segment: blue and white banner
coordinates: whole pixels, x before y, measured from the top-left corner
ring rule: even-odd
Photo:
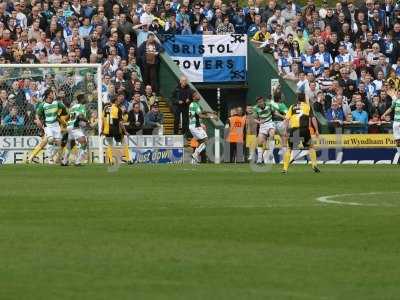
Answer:
[[[163,45],[169,56],[176,62],[180,69],[191,82],[215,82],[238,81],[246,81],[247,75],[247,36],[239,34],[233,34],[229,35],[166,35]]]

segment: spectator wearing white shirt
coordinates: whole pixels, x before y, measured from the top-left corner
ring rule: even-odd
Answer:
[[[318,79],[319,86],[322,91],[326,91],[331,89],[333,84],[333,79],[330,75],[330,69],[328,68],[324,68],[323,74]]]
[[[305,93],[306,87],[308,87],[309,86],[307,77],[305,76],[304,72],[301,72],[299,75],[299,80],[296,85],[297,87],[297,91],[301,93]]]
[[[281,75],[289,74],[291,72],[291,68],[293,63],[292,57],[290,56],[289,55],[289,49],[288,47],[284,47],[282,51],[282,55],[278,60],[278,69]]]
[[[371,101],[373,96],[376,95],[377,91],[375,86],[373,82],[371,80],[371,74],[369,73],[367,73],[364,79],[365,89],[368,100],[370,100]]]
[[[268,19],[267,24],[267,25],[271,25],[272,22],[276,22],[279,25],[283,26],[285,23],[286,22],[284,17],[281,14],[281,10],[279,9],[275,9],[275,11],[273,15]]]
[[[375,87],[377,94],[381,90],[385,80],[384,78],[384,74],[383,71],[378,71],[377,74],[377,79],[374,80],[373,83],[375,86]]]
[[[306,74],[312,72],[312,68],[314,65],[315,57],[313,54],[313,50],[312,46],[309,46],[306,51],[306,53],[301,55],[301,60],[303,68],[303,69]]]
[[[21,7],[20,2],[16,2],[15,1],[14,6],[16,13],[16,17],[15,17],[17,25],[21,26],[22,29],[26,29],[27,27],[27,18],[25,14],[21,11]]]
[[[42,32],[39,26],[40,26],[40,23],[38,19],[34,21],[28,31],[28,38],[29,40],[33,38],[37,40],[41,39],[40,38],[41,32]]]
[[[353,58],[352,57],[349,53],[346,53],[346,49],[344,45],[340,45],[338,51],[339,49],[339,53],[335,58],[335,62],[340,64],[349,63],[347,62],[352,62]]]
[[[327,67],[328,68],[333,64],[333,60],[331,54],[325,50],[325,44],[321,43],[319,45],[319,51],[314,55],[317,61],[318,60],[320,62],[323,67]]]
[[[380,49],[380,47],[378,43],[374,43],[372,46],[372,51],[369,52],[367,56],[367,61],[370,66],[377,66],[379,63],[379,58],[381,54]]]
[[[349,53],[353,58],[355,53],[353,44],[350,39],[350,35],[346,34],[344,37],[344,39],[343,43],[345,48],[347,52],[348,53]]]
[[[59,44],[55,44],[53,47],[53,52],[48,58],[48,62],[54,64],[58,63],[62,63],[63,59],[61,52],[61,49]]]
[[[277,23],[276,28],[275,32],[270,36],[273,38],[275,44],[279,42],[277,41],[280,39],[284,40],[286,39],[285,34],[284,34],[282,25],[278,24]]]
[[[285,21],[285,24],[289,23],[291,20],[295,19],[296,15],[296,6],[297,5],[293,4],[292,0],[288,0],[287,3],[286,8],[282,10],[281,14]]]
[[[141,24],[150,26],[152,24],[154,17],[151,12],[151,6],[149,5],[145,5],[144,7],[145,11],[144,12],[140,17],[140,22]]]
[[[311,69],[312,74],[313,74],[315,78],[316,76],[316,78],[321,76],[323,74],[324,68],[323,64],[320,64],[322,63],[318,60],[316,60],[314,61],[314,65]]]
[[[315,103],[317,99],[317,96],[319,92],[319,90],[315,81],[311,81],[310,83],[309,81],[309,87],[305,92],[306,101],[311,104]]]

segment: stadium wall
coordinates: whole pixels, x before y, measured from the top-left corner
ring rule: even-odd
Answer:
[[[256,97],[261,95],[268,97],[271,95],[271,79],[279,78],[279,80],[284,98],[284,101],[288,104],[293,104],[296,100],[296,85],[293,81],[285,80],[278,74],[278,70],[276,64],[272,55],[264,53],[264,52],[256,47],[253,43],[249,42],[248,45],[248,82],[247,103],[254,106]],[[315,115],[321,127],[323,133],[327,132],[327,120],[323,115],[316,113]]]
[[[295,102],[296,96],[296,85],[292,82],[286,81],[279,76],[275,61],[272,55],[263,53],[262,50],[258,49],[253,43],[249,42],[248,45],[248,83],[247,104],[255,104],[256,97],[261,95],[268,97],[271,95],[271,79],[279,78],[280,83],[285,100],[286,103],[291,104]]]

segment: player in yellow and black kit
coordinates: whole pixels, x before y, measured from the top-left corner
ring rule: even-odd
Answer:
[[[302,142],[304,149],[308,149],[314,172],[320,172],[317,166],[317,161],[316,152],[312,143],[311,136],[311,127],[315,131],[315,135],[319,137],[318,125],[311,108],[309,104],[307,104],[304,93],[297,94],[297,103],[291,106],[290,107],[286,115],[285,122],[286,128],[288,128],[288,149],[284,156],[283,169],[283,173],[286,174],[289,166],[292,151],[293,147],[298,147],[300,141]]]
[[[123,124],[123,114],[121,108],[122,102],[124,98],[119,95],[112,101],[112,104],[106,104],[103,109],[103,134],[106,138],[107,142],[107,147],[106,152],[107,160],[111,165],[113,162],[113,151],[114,141],[116,146],[124,145],[124,155],[127,160],[130,161],[129,157],[130,158],[128,146],[125,142],[124,135],[128,135]]]

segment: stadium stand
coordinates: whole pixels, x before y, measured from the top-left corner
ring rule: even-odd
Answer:
[[[330,129],[343,128],[352,133],[376,133],[390,131],[390,116],[385,121],[380,118],[386,108],[390,107],[393,93],[400,88],[400,5],[392,0],[380,1],[366,0],[358,5],[349,1],[340,1],[331,6],[324,0],[319,8],[310,0],[303,6],[290,0],[284,2],[270,1],[265,5],[258,1],[250,1],[241,7],[236,0],[227,3],[220,1],[159,1],[151,0],[147,3],[126,1],[83,0],[63,1],[21,1],[0,2],[0,63],[101,63],[103,67],[103,102],[107,102],[118,93],[124,93],[126,110],[130,107],[135,91],[139,92],[148,108],[154,99],[161,101],[160,106],[167,117],[168,133],[172,132],[173,115],[164,98],[171,95],[160,95],[159,78],[160,53],[164,50],[155,37],[167,34],[205,34],[246,33],[256,46],[274,57],[280,75],[288,81],[295,81],[298,91],[304,92],[316,111],[326,118]],[[2,134],[13,134],[17,131],[33,134],[35,129],[31,119],[35,104],[39,101],[48,81],[31,77],[14,79],[2,71],[1,76],[0,107]],[[73,95],[73,88],[59,85],[56,92],[67,100]],[[85,90],[96,90],[96,83],[86,83]],[[147,98],[145,91],[147,86],[151,86],[152,92]]]

